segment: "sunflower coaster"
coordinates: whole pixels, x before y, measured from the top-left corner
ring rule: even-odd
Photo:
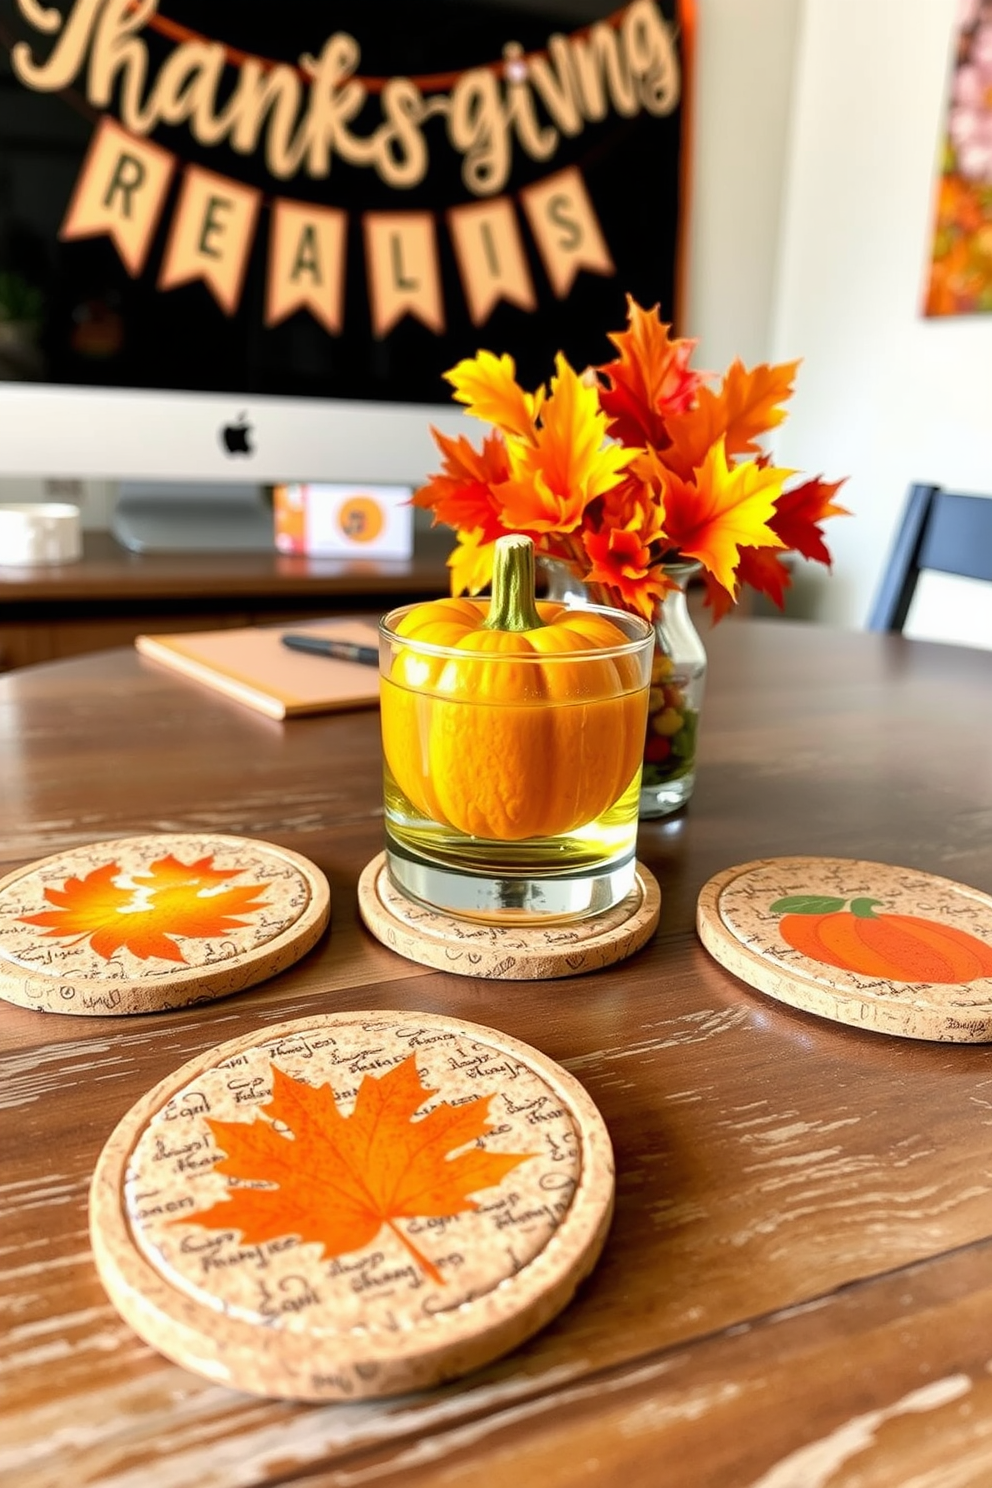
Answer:
[[[510,980],[532,980],[570,977],[604,968],[630,956],[652,937],[660,919],[661,891],[655,877],[639,862],[633,891],[609,911],[580,920],[540,927],[489,924],[440,912],[405,896],[390,880],[384,854],[380,854],[363,869],[358,886],[358,907],[365,925],[378,940],[397,953],[420,964],[466,976]]]
[[[697,929],[704,946],[722,966],[765,994],[802,1009],[852,1025],[910,1038],[963,1043],[992,1041],[992,896],[927,873],[884,864],[844,859],[796,857],[751,862],[719,873],[703,887],[697,902]]]
[[[152,834],[96,843],[34,862],[0,879],[0,997],[24,1007],[82,1015],[145,1013],[208,1001],[247,988],[292,964],[313,946],[327,925],[330,913],[329,885],[320,870],[302,856],[262,841],[212,834]]]
[[[171,1359],[217,1382],[256,1394],[303,1400],[351,1400],[392,1395],[454,1378],[513,1349],[564,1308],[599,1256],[611,1219],[614,1185],[611,1145],[602,1118],[579,1082],[539,1052],[487,1027],[434,1015],[374,1010],[318,1016],[259,1030],[203,1053],[155,1087],[121,1122],[101,1153],[90,1190],[90,1233],[99,1274],[115,1307],[140,1336]]]

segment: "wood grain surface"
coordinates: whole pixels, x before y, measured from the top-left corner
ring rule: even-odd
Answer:
[[[0,1007],[0,1479],[21,1488],[68,1483],[126,1488],[241,1488],[241,1484],[425,1485],[679,1485],[736,1488],[987,1488],[992,1478],[992,1049],[882,1037],[776,1003],[717,965],[697,939],[693,915],[701,886],[732,864],[785,855],[849,857],[919,869],[992,893],[992,654],[777,621],[740,621],[704,633],[711,661],[695,797],[683,816],[642,824],[637,855],[661,884],[662,914],[655,938],[624,963],[570,981],[487,981],[426,969],[392,953],[367,933],[357,913],[357,879],[382,844],[377,718],[372,713],[274,723],[119,653],[32,668],[0,680],[0,871],[78,844],[151,831],[227,832],[264,838],[309,857],[329,878],[334,932],[277,978],[209,1006],[139,1017],[84,1020]],[[601,1260],[567,1309],[527,1344],[456,1383],[386,1402],[303,1405],[245,1397],[168,1363],[123,1324],[102,1288],[88,1243],[86,1197],[94,1167],[110,1132],[143,1093],[204,1049],[287,1019],[368,1007],[443,1014],[484,1023],[537,1048],[578,1078],[603,1115],[616,1153],[616,1214]]]

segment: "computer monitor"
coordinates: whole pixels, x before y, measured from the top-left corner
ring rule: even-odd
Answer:
[[[627,294],[675,319],[688,56],[689,0],[637,0],[619,9],[599,0],[302,0],[250,6],[235,0],[0,0],[0,475],[190,482],[372,481],[417,483],[438,464],[430,425],[478,436],[453,403],[443,372],[482,347],[513,356],[523,386],[546,382],[558,349],[578,368],[610,359],[608,332],[624,325]]]

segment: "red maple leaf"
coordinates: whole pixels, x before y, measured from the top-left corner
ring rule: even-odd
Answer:
[[[847,509],[834,502],[833,498],[844,480],[830,483],[814,477],[783,493],[776,502],[776,512],[768,524],[790,549],[799,552],[803,557],[830,566],[830,556],[818,524],[834,515],[850,515]]]

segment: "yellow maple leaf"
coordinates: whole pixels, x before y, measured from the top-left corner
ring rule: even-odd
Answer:
[[[487,587],[491,580],[495,545],[495,541],[486,541],[480,528],[466,532],[459,532],[456,546],[447,559],[447,565],[451,571],[451,594],[457,597],[462,594],[477,594]]]
[[[533,395],[520,388],[516,381],[514,359],[506,353],[498,357],[489,351],[481,350],[475,358],[464,359],[444,375],[454,389],[454,399],[465,405],[468,414],[494,425],[506,432],[528,441],[535,437],[535,425],[543,400],[543,388]]]

